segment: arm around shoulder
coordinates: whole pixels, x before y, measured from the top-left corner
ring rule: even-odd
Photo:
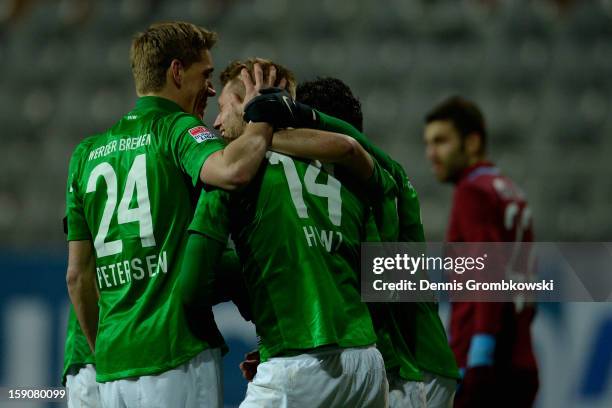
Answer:
[[[270,143],[273,128],[267,123],[249,123],[241,136],[231,143],[224,149],[213,154],[205,161],[200,171],[200,178],[203,183],[231,191],[243,187],[250,182],[257,172]]]
[[[336,163],[344,167],[361,180],[365,181],[369,179],[372,174],[374,164],[372,158],[356,140],[348,136],[342,134],[312,129],[293,129],[289,130],[283,130],[275,133],[272,143],[272,149],[279,152],[293,156],[330,163]]]

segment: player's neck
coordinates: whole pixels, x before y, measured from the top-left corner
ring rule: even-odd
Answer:
[[[455,186],[477,167],[481,164],[485,164],[489,162],[488,161],[486,155],[479,155],[475,156],[470,156],[467,161],[467,165],[455,174],[450,180]]]
[[[183,111],[188,111],[185,107],[185,103],[177,92],[174,92],[172,89],[164,88],[162,90],[154,92],[150,92],[145,94],[139,94],[138,97],[149,96],[153,96],[167,99],[175,103],[180,106]]]

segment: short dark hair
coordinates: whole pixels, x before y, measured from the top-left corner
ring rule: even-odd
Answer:
[[[353,94],[349,86],[339,79],[331,77],[317,77],[315,80],[303,82],[298,85],[296,92],[296,100],[324,113],[343,120],[349,123],[361,132],[363,129],[363,116],[360,101]]]
[[[465,138],[469,133],[477,133],[481,136],[482,144],[482,150],[484,151],[486,144],[487,135],[485,119],[480,109],[475,103],[460,96],[454,96],[445,100],[433,108],[425,117],[425,123],[428,124],[434,121],[443,120],[451,121],[460,134],[461,138]]]

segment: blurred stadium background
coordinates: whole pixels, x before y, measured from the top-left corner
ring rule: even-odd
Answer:
[[[435,102],[451,94],[463,94],[481,105],[489,124],[491,158],[525,189],[534,215],[536,236],[539,241],[610,241],[612,224],[609,220],[612,185],[612,0],[496,0],[311,0],[304,2],[284,0],[0,0],[0,124],[0,271],[0,385],[57,385],[60,371],[67,301],[64,280],[66,250],[61,225],[64,208],[65,179],[70,152],[83,137],[104,130],[134,105],[135,97],[128,57],[131,36],[156,20],[188,20],[218,32],[221,39],[212,51],[217,73],[232,59],[256,56],[271,58],[294,70],[300,81],[328,75],[344,79],[362,100],[366,133],[405,166],[419,192],[428,240],[443,240],[452,189],[436,183],[425,160],[421,135],[423,116]],[[539,407],[612,407],[612,307],[608,304],[543,304],[534,329],[542,378]],[[253,329],[242,324],[229,305],[216,309],[233,351],[226,360],[226,390],[228,406],[240,402],[245,385],[236,369],[243,352],[253,345]],[[210,101],[205,121],[211,125],[218,109],[214,97]]]

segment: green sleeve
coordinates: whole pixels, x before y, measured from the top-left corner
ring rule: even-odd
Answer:
[[[219,138],[199,120],[194,116],[183,113],[180,113],[172,120],[168,122],[169,128],[165,130],[170,134],[168,148],[170,157],[174,160],[176,165],[185,173],[190,177],[194,186],[198,184],[200,172],[201,168],[210,155],[224,148],[226,144]]]
[[[183,262],[181,282],[180,288],[184,306],[186,307],[188,316],[192,314],[189,310],[200,310],[215,304],[231,301],[236,305],[243,318],[248,321],[252,319],[249,297],[241,271],[241,265],[234,249],[223,248],[222,244],[217,240],[196,232],[192,232],[189,237],[186,252],[186,256]]]
[[[365,242],[381,242],[380,233],[379,235],[378,227],[372,212],[370,212],[365,224]]]
[[[236,252],[232,249],[226,249],[223,254],[220,267],[215,282],[215,294],[214,298],[215,302],[231,301],[235,304],[243,318],[247,321],[252,321],[251,303],[242,271],[242,266]]]
[[[399,224],[398,213],[396,205],[397,190],[397,186],[392,176],[374,160],[374,169],[372,177],[368,184],[376,186],[376,190],[371,185],[368,190],[369,196],[377,198],[372,201],[372,218],[376,226],[377,233],[380,241],[385,242],[393,242],[398,241],[399,233]]]
[[[206,191],[202,189],[193,219],[188,228],[189,232],[196,232],[207,236],[220,242],[225,248],[230,234],[229,212],[230,196],[226,191],[218,190]]]
[[[66,193],[66,201],[67,241],[86,240],[91,240],[91,234],[85,218],[83,206],[83,193],[80,187],[79,181],[82,163],[82,158],[87,150],[87,143],[81,142],[74,151],[70,161],[68,173]]]
[[[183,268],[181,290],[185,305],[188,309],[192,309],[228,301],[234,301],[245,320],[251,320],[250,304],[239,258],[234,250],[226,248],[229,236],[229,194],[221,190],[214,190],[206,193],[203,189],[200,197],[194,218],[189,228],[189,236]]]
[[[213,304],[221,303],[232,300],[232,284],[239,278],[241,271],[240,263],[235,250],[229,248],[225,248],[219,261],[219,265],[216,269],[215,274],[213,298]]]
[[[190,233],[183,264],[181,292],[183,297],[184,304],[193,306],[197,305],[201,306],[205,303],[211,306],[214,302],[215,282],[215,272],[219,267],[223,258],[223,253],[229,239],[229,212],[227,207],[229,199],[228,194],[220,189],[209,192],[202,190],[193,219],[188,229]],[[229,263],[226,263],[226,267],[230,268]]]
[[[179,279],[177,283],[180,299],[188,326],[195,336],[207,342],[212,347],[220,346],[224,355],[228,350],[222,336],[215,323],[211,308],[214,288],[215,271],[219,264],[225,245],[212,238],[195,233],[190,235],[186,247]]]
[[[380,165],[374,158],[373,163],[374,163],[372,175],[365,185],[368,193],[371,197],[386,196],[395,196],[397,193],[397,186],[395,181],[391,174]]]
[[[403,169],[398,165],[401,171],[399,172],[401,176],[400,180],[396,179],[398,182],[397,207],[399,218],[399,241],[406,242],[425,242],[425,237],[424,228],[422,223],[420,205],[417,192],[410,182]]]
[[[187,244],[180,277],[180,290],[182,302],[187,311],[192,310],[200,310],[212,305],[213,301],[215,278],[215,271],[219,264],[224,250],[224,244],[216,240],[201,234],[195,233],[190,235]]]

